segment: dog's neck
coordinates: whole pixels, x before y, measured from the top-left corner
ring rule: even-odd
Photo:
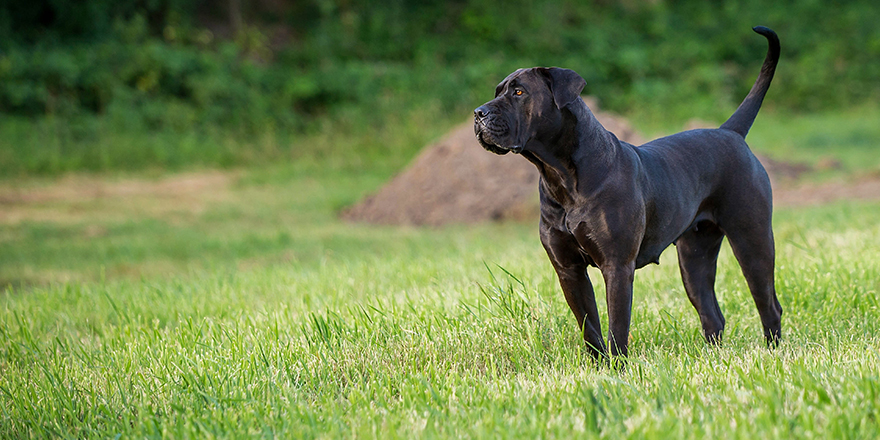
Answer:
[[[553,137],[546,139],[531,139],[522,155],[536,166],[542,178],[541,184],[546,196],[564,206],[576,201],[577,194],[589,186],[597,185],[610,169],[620,149],[620,144],[616,136],[606,130],[595,117],[583,101],[579,99],[562,109],[562,118],[572,118],[573,122],[560,124],[564,128]]]

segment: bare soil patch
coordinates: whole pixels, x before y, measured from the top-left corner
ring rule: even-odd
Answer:
[[[844,199],[851,200],[880,200],[880,176],[868,176],[852,181],[837,181],[818,184],[806,184],[794,187],[774,187],[774,203],[778,206],[803,206],[824,204]]]
[[[78,175],[64,177],[57,181],[48,184],[23,186],[12,183],[0,185],[0,224],[16,224],[28,221],[47,221],[67,223],[76,221],[139,217],[165,217],[170,215],[200,213],[208,204],[224,199],[227,193],[226,189],[235,180],[235,173],[212,171],[208,172],[179,174],[152,180],[128,178],[115,180],[104,178]]]

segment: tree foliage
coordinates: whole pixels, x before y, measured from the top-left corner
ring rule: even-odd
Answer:
[[[451,1],[285,0],[140,0],[129,2],[106,0],[37,0],[5,3],[0,7],[0,113],[10,116],[60,119],[97,118],[110,122],[114,130],[140,129],[185,132],[208,127],[249,135],[269,129],[292,134],[325,130],[327,119],[353,126],[380,126],[386,118],[430,105],[464,116],[470,108],[488,99],[494,84],[515,68],[553,64],[577,70],[588,82],[586,93],[599,96],[605,108],[627,111],[641,107],[674,114],[697,114],[719,118],[734,108],[751,87],[767,43],[749,30],[753,25],[768,25],[780,34],[783,53],[769,103],[796,111],[851,106],[880,99],[880,9],[870,0],[840,2],[739,0],[735,1],[597,0],[586,2],[567,0]]]

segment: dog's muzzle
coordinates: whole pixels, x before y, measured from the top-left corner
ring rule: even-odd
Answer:
[[[504,146],[501,140],[505,137],[509,136],[509,127],[506,121],[493,112],[485,104],[474,110],[474,127],[476,138],[484,149],[499,155],[507,154],[508,152],[519,153],[523,150],[522,146],[515,145],[510,147]]]

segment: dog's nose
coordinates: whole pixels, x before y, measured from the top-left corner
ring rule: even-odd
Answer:
[[[481,106],[474,110],[474,114],[476,118],[482,119],[486,117],[489,113],[489,109],[484,105],[485,106]]]

